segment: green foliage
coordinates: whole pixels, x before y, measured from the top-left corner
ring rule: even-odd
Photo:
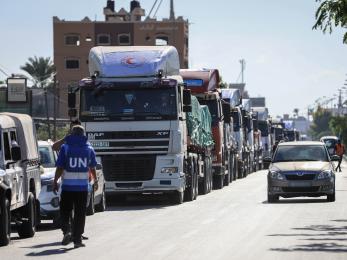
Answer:
[[[49,57],[45,58],[43,57],[39,57],[39,58],[35,56],[34,58],[30,57],[23,67],[21,65],[21,69],[26,72],[30,75],[36,87],[38,87],[42,88],[47,87],[50,83],[55,72],[55,67],[53,63]]]
[[[329,127],[329,123],[332,117],[332,113],[326,110],[321,107],[318,107],[316,111],[313,114],[313,123],[310,130],[310,134],[315,138],[313,139],[318,139],[323,136],[326,135],[331,135],[332,133]]]
[[[49,138],[48,129],[48,125],[46,124],[41,124],[36,128],[37,138],[39,140],[48,140]],[[64,127],[57,127],[57,140],[61,139],[68,133],[69,129],[69,125],[68,125]],[[53,125],[51,125],[51,131],[53,135]]]
[[[347,0],[315,0],[320,3],[321,3],[319,7],[316,12],[316,22],[312,29],[321,29],[324,33],[327,32],[332,33],[333,27],[338,27],[347,28]],[[347,31],[343,38],[343,43],[347,44]]]
[[[339,117],[333,117],[330,121],[329,125],[335,135],[340,137],[345,144],[347,143],[347,117],[343,117],[337,116]]]

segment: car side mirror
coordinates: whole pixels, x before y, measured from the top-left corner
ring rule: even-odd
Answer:
[[[21,159],[21,148],[19,146],[15,146],[11,148],[11,153],[13,162],[14,161],[20,161]]]
[[[265,157],[264,159],[263,157],[263,162],[267,163],[271,163],[272,162],[272,158],[270,157]]]
[[[336,155],[332,155],[331,157],[331,161],[339,161],[340,160],[340,156]]]
[[[102,164],[98,163],[97,162],[95,169],[98,170],[102,170],[103,169]]]

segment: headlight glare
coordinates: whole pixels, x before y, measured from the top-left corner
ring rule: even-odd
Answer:
[[[332,177],[332,171],[330,170],[326,170],[321,172],[320,172],[317,179],[327,179]]]
[[[178,167],[164,167],[161,169],[161,173],[164,174],[169,174],[178,173]]]

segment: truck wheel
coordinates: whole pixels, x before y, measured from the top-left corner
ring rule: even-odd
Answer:
[[[100,203],[95,206],[96,213],[97,212],[104,212],[106,209],[106,203],[105,188],[103,188],[103,193],[102,191],[101,199]]]
[[[171,202],[175,205],[182,204],[184,200],[184,192],[176,191],[172,192],[174,193],[169,194],[169,198]]]
[[[233,175],[234,180],[236,180],[238,176],[238,169],[239,169],[237,157],[235,155],[234,157],[234,177]]]
[[[194,188],[195,183],[194,172],[195,172],[194,165],[192,161],[189,161],[188,169],[189,173],[189,178],[188,183],[189,183],[188,187],[186,187],[184,196],[184,200],[187,201],[193,201],[195,196],[195,186]]]
[[[90,195],[90,197],[86,212],[86,215],[89,216],[94,215],[95,213],[94,198],[94,191],[92,191]],[[93,186],[92,189],[94,189]]]
[[[36,217],[36,202],[33,193],[29,193],[28,202],[26,206],[25,205],[22,212],[23,214],[22,218],[23,216],[27,220],[23,220],[21,224],[19,225],[18,230],[18,234],[20,238],[29,238],[34,236],[36,231],[36,222],[37,224]]]
[[[4,197],[0,202],[1,211],[0,218],[0,246],[4,246],[8,245],[10,241],[11,227],[11,221],[10,204],[8,198]]]
[[[221,189],[223,188],[224,180],[224,176],[222,175],[216,175],[218,176],[213,176],[213,189]]]

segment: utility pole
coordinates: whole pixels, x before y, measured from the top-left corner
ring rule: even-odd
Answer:
[[[338,115],[341,116],[341,114],[342,110],[341,112],[342,106],[342,89],[337,90],[339,91],[338,102]]]
[[[56,106],[56,100],[57,96],[56,89],[57,91],[56,86],[57,82],[56,78],[56,74],[54,75],[53,84],[53,121],[54,119],[53,128],[53,138],[55,142],[57,138],[56,129],[57,118],[56,113],[57,115]]]
[[[241,83],[244,83],[244,74],[246,65],[246,61],[243,59],[240,60],[241,66]]]
[[[170,20],[173,21],[175,20],[174,4],[174,0],[170,0]]]

